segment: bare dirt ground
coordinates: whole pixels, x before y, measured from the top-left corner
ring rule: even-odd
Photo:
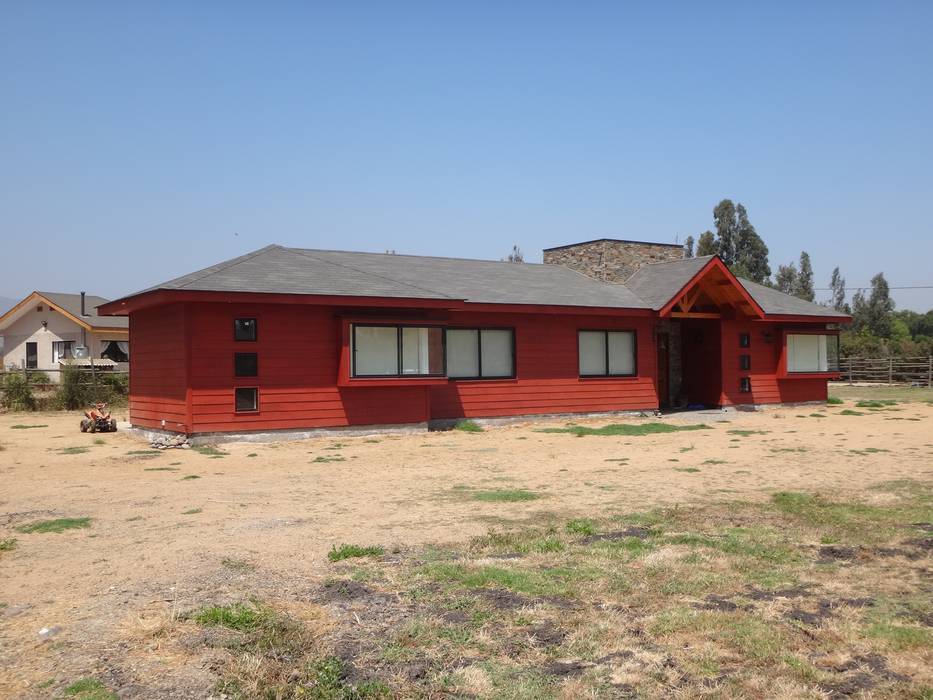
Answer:
[[[492,531],[541,527],[578,518],[603,518],[677,505],[700,506],[730,501],[765,504],[777,492],[787,491],[855,498],[876,507],[893,498],[878,483],[933,483],[933,407],[924,402],[856,409],[850,400],[844,406],[781,408],[726,416],[666,417],[660,421],[677,426],[708,422],[711,429],[661,434],[589,436],[538,431],[567,424],[554,420],[490,427],[484,433],[452,432],[325,438],[283,443],[221,445],[214,454],[185,449],[150,453],[147,445],[129,434],[79,434],[74,414],[0,414],[0,542],[10,543],[0,551],[0,697],[57,697],[78,678],[96,678],[123,697],[206,697],[214,692],[229,652],[209,638],[217,628],[173,630],[173,622],[188,611],[250,599],[273,601],[321,638],[342,622],[320,599],[321,586],[339,571],[326,555],[342,543],[384,546],[386,567],[427,546],[451,547]],[[89,526],[58,532],[21,532],[24,525],[61,518],[90,518]],[[459,691],[463,697],[505,697],[488,678]],[[582,426],[649,423],[651,417],[575,421]],[[530,500],[511,500],[509,493],[530,494]],[[568,689],[581,681],[568,671]]]

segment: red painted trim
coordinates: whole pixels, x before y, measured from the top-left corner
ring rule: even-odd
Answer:
[[[694,275],[658,312],[661,317],[667,316],[679,300],[693,285],[697,283],[713,269],[719,269],[752,307],[761,319],[765,318],[766,314],[763,310],[718,256],[715,256]]]

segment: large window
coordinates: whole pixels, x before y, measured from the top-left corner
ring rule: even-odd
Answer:
[[[452,378],[514,378],[514,332],[510,329],[451,329],[446,332],[447,358],[447,375]]]
[[[636,336],[634,331],[585,330],[578,333],[579,359],[579,372],[582,377],[601,376],[634,376],[636,372]]]
[[[354,325],[352,334],[353,376],[358,377],[439,376],[444,376],[444,329],[437,327]]]
[[[835,372],[839,371],[838,335],[806,334],[787,334],[787,369],[788,373],[825,372]]]
[[[116,362],[129,362],[129,341],[103,340],[101,342],[102,349],[101,354],[101,358],[110,359]]]

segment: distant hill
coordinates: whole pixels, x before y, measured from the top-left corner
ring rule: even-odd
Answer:
[[[0,316],[7,311],[22,299],[17,299],[5,297],[0,296]]]

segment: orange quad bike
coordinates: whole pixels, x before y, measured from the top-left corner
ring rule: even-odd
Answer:
[[[99,432],[117,432],[117,421],[110,416],[110,413],[104,410],[105,405],[99,405],[92,409],[88,409],[84,414],[85,417],[81,420],[80,427],[81,432],[88,432],[92,433]]]

